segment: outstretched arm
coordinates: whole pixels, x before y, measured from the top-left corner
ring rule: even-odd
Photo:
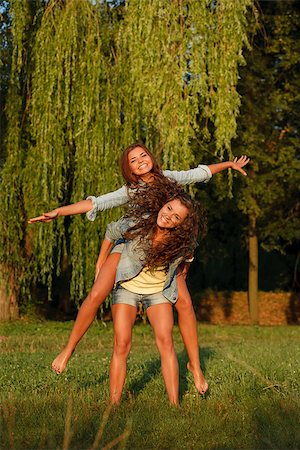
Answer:
[[[89,200],[83,200],[79,202],[69,205],[60,207],[46,213],[44,213],[40,216],[33,218],[29,219],[28,222],[30,224],[37,222],[50,222],[54,220],[60,216],[66,216],[76,214],[80,214],[85,213],[91,210],[93,205],[92,204],[92,200],[88,199]]]
[[[242,156],[243,157],[233,159],[235,161],[228,161],[220,163],[209,165],[199,165],[198,167],[184,171],[164,170],[163,173],[166,177],[176,180],[179,184],[185,185],[197,182],[208,182],[214,174],[230,168],[238,171],[245,175],[247,174],[242,168],[249,162],[249,158]]]
[[[246,156],[244,155],[239,158],[234,158],[234,161],[228,161],[220,163],[214,164],[208,166],[212,174],[213,175],[229,168],[236,170],[243,174],[245,177],[247,174],[242,168],[248,163],[250,159]]]
[[[86,199],[73,204],[57,208],[49,212],[41,214],[43,215],[28,220],[28,223],[43,222],[50,222],[54,220],[59,216],[66,216],[70,215],[77,214],[87,213],[87,218],[93,221],[96,217],[97,211],[101,211],[109,209],[126,204],[129,200],[129,196],[128,191],[126,186],[124,186],[119,189],[110,193],[104,194],[98,197],[91,196]]]

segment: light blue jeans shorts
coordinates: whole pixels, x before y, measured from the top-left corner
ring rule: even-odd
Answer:
[[[113,290],[113,295],[112,304],[126,304],[138,308],[139,303],[142,302],[144,307],[147,309],[148,307],[160,304],[168,304],[172,305],[172,303],[164,296],[162,292],[155,293],[151,294],[140,294],[134,293],[126,289],[119,285]]]

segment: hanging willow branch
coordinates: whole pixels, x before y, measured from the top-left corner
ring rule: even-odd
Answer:
[[[16,307],[16,299],[20,292],[20,287],[24,285],[29,263],[25,238],[25,223],[23,197],[22,172],[24,163],[26,144],[23,134],[25,130],[23,118],[23,108],[25,85],[24,69],[27,65],[27,49],[26,45],[28,29],[31,24],[30,6],[28,0],[22,0],[10,3],[10,13],[12,17],[12,24],[11,28],[13,48],[6,114],[8,124],[5,140],[6,161],[1,175],[0,196],[0,280],[1,290],[0,294],[2,303],[6,300],[9,304],[9,308]],[[2,318],[16,317],[15,311]]]
[[[251,1],[246,0],[242,1],[221,0],[215,3],[215,8],[211,8],[208,24],[211,32],[208,40],[207,65],[209,89],[210,95],[211,115],[215,125],[216,149],[222,158],[225,149],[231,157],[231,141],[236,135],[236,118],[239,112],[240,98],[236,88],[238,80],[238,64],[246,64],[242,55],[243,45],[249,46],[247,35],[247,23],[246,19],[247,7],[251,6]]]
[[[117,188],[118,182],[112,178],[112,171],[117,170],[116,155],[110,151],[110,117],[107,91],[111,59],[106,40],[110,29],[109,17],[102,18],[102,11],[83,0],[62,2],[58,1],[48,2],[35,43],[35,66],[32,78],[32,89],[30,106],[33,143],[27,160],[24,182],[30,188],[25,191],[25,204],[29,217],[38,211],[46,211],[60,204],[67,204],[83,199],[89,194],[94,194]],[[92,279],[95,257],[99,247],[99,227],[92,226],[81,217],[77,217],[71,222],[60,220],[48,226],[37,226],[33,231],[33,250],[43,278],[51,287],[54,264],[58,274],[64,259],[69,257],[73,266],[72,277],[72,293],[81,296],[86,289],[86,281]]]
[[[33,51],[33,69],[28,72],[27,110],[29,114],[27,154],[15,159],[19,165],[23,158],[25,170],[17,166],[15,192],[20,192],[26,213],[18,209],[18,219],[12,218],[8,228],[17,230],[21,221],[58,206],[78,201],[89,195],[99,195],[120,186],[122,182],[117,164],[120,153],[131,142],[141,139],[160,157],[165,168],[186,169],[193,165],[193,156],[190,145],[195,133],[200,132],[205,120],[214,123],[218,156],[222,157],[225,150],[230,154],[230,142],[235,133],[235,121],[239,106],[239,97],[236,91],[239,64],[243,62],[242,49],[246,42],[246,10],[251,0],[232,1],[228,0],[211,1],[175,0],[168,2],[161,0],[130,0],[123,6],[110,6],[103,1],[71,0],[51,0],[46,3],[34,41]],[[61,267],[71,265],[72,272],[71,293],[77,300],[83,296],[92,283],[96,256],[107,221],[119,216],[120,212],[102,214],[96,223],[90,224],[82,217],[62,219],[50,224],[37,224],[28,231],[27,237],[33,256],[32,276],[45,282],[51,291],[55,270],[58,275]],[[15,67],[24,68],[24,63],[19,55],[19,40],[15,40]],[[11,241],[18,250],[25,237],[14,230]],[[19,103],[12,108],[14,116],[8,116],[11,128],[22,107]],[[17,198],[4,204],[4,215],[12,207],[20,207]],[[20,38],[24,27],[21,22],[15,22]],[[13,147],[22,153],[24,145],[16,142]],[[12,164],[8,158],[4,174],[9,173]],[[11,261],[17,260],[17,255],[12,252]],[[14,5],[27,5],[24,0]],[[6,241],[4,253],[10,248]]]

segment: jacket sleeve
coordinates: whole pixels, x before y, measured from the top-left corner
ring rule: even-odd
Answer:
[[[92,200],[92,209],[86,213],[86,216],[89,220],[94,221],[96,217],[98,211],[103,211],[109,209],[126,204],[129,200],[128,189],[124,184],[120,189],[97,197],[93,196],[89,196],[86,198]]]
[[[116,222],[112,222],[109,224],[107,226],[105,235],[105,239],[107,239],[112,242],[122,238],[124,234],[130,227],[134,225],[133,221],[127,218],[122,217],[121,219],[120,219]]]
[[[163,173],[166,177],[176,180],[180,184],[184,185],[187,184],[191,184],[197,182],[207,182],[211,179],[212,175],[211,171],[207,165],[199,165],[198,167],[185,171],[178,171],[164,170]]]

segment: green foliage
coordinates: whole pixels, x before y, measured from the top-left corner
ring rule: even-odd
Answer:
[[[208,82],[210,94],[211,112],[216,128],[216,143],[217,151],[223,156],[223,148],[225,148],[231,156],[231,141],[236,135],[236,118],[239,112],[240,98],[236,88],[238,77],[237,64],[245,64],[242,49],[243,43],[249,47],[246,32],[247,24],[246,20],[247,14],[247,7],[251,5],[251,2],[234,2],[227,0],[223,2],[216,2],[214,14],[209,14],[208,26],[210,31],[208,35],[207,46],[207,63],[209,78]]]
[[[163,163],[173,168],[189,167],[192,161],[190,142],[205,120],[211,120],[215,125],[215,135],[217,151],[222,158],[225,148],[231,155],[230,146],[231,139],[235,136],[236,122],[240,101],[236,88],[238,76],[238,64],[244,63],[242,52],[243,46],[248,44],[246,30],[246,11],[251,2],[247,1],[233,3],[229,1],[213,3],[209,1],[176,0],[167,6],[159,0],[144,1],[134,0],[127,5],[126,14],[121,25],[117,43],[116,70],[121,89],[120,94],[122,109],[125,118],[123,131],[136,127],[136,133],[142,127],[145,131],[146,142],[161,150]]]
[[[3,138],[5,133],[6,124],[6,120],[4,112],[5,105],[5,101],[7,96],[9,75],[10,75],[11,69],[12,38],[11,33],[11,19],[9,13],[9,4],[7,0],[0,0],[0,40],[1,44],[0,49],[0,141],[3,142]],[[4,147],[3,144],[0,148],[0,171],[4,162]]]
[[[35,215],[37,211],[46,211],[60,204],[69,204],[80,200],[91,194],[116,188],[118,179],[112,177],[114,170],[110,169],[117,165],[116,156],[108,147],[111,140],[109,128],[110,115],[106,108],[108,100],[107,85],[110,55],[103,37],[108,27],[94,6],[83,0],[64,4],[53,1],[47,7],[35,39],[34,56],[34,70],[32,76],[32,89],[30,109],[32,144],[27,158],[24,179],[26,187],[24,199],[28,217]],[[71,246],[71,262],[74,266],[72,291],[82,297],[87,281],[90,285],[95,257],[99,246],[99,227],[93,227],[80,217],[73,220],[71,226],[65,221],[59,221],[46,227],[42,226],[32,227],[33,251],[38,263],[41,275],[47,278],[50,287],[55,261],[58,275],[64,257]],[[84,279],[86,271],[89,275],[89,280]],[[104,226],[105,221],[101,220],[100,225]]]
[[[300,108],[299,95],[300,82],[299,77],[300,48],[299,39],[300,16],[296,2],[264,2],[263,7],[263,17],[264,33],[260,32],[255,38],[252,52],[247,55],[247,67],[241,71],[240,91],[242,95],[242,106],[239,121],[239,139],[234,145],[238,153],[247,153],[252,160],[246,185],[239,193],[238,206],[244,214],[256,216],[259,237],[264,249],[284,251],[287,246],[300,242],[300,215],[299,190],[300,182],[299,125],[298,120]]]
[[[8,289],[18,292],[27,268],[24,227],[24,210],[23,197],[22,174],[25,146],[21,135],[24,131],[22,119],[24,94],[24,80],[21,72],[26,64],[26,47],[24,46],[30,21],[29,4],[27,0],[11,2],[10,13],[12,17],[11,33],[13,42],[11,65],[6,113],[8,126],[5,141],[5,149],[7,156],[6,162],[1,174],[2,181],[0,194],[1,198],[0,219],[0,246],[1,250],[0,257],[0,272],[9,279]]]
[[[50,297],[55,277],[62,271],[71,271],[71,296],[78,301],[87,291],[93,281],[95,260],[107,221],[118,216],[120,212],[102,214],[96,224],[88,223],[84,217],[62,219],[50,224],[37,224],[25,229],[26,219],[58,206],[76,202],[91,194],[98,195],[117,188],[122,182],[117,164],[120,153],[131,142],[142,138],[160,157],[165,167],[185,169],[193,165],[194,157],[190,144],[196,134],[204,134],[210,122],[214,131],[218,155],[222,158],[225,150],[230,154],[230,141],[235,136],[236,122],[240,101],[236,88],[239,64],[243,63],[242,50],[247,43],[246,9],[252,4],[251,0],[213,2],[209,1],[177,0],[172,2],[133,0],[124,4],[110,4],[100,1],[73,0],[28,1],[14,1],[11,6],[13,50],[11,86],[8,98],[10,107],[7,113],[7,159],[2,176],[2,190],[0,198],[3,243],[1,259],[28,276],[29,281],[47,283]],[[202,156],[203,150],[199,147],[197,158]],[[19,283],[20,277],[14,276],[15,284]]]

